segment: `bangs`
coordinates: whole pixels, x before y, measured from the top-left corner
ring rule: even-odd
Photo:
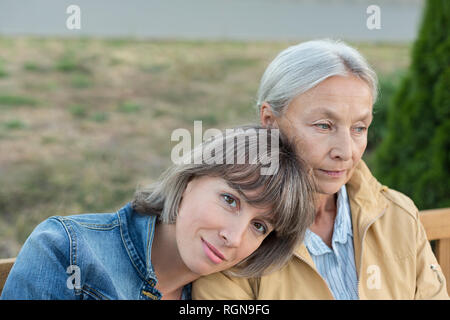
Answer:
[[[301,210],[300,203],[305,200],[301,195],[305,192],[299,188],[304,188],[307,183],[302,183],[305,178],[301,176],[301,171],[298,167],[298,159],[284,156],[280,158],[280,162],[290,162],[288,163],[280,164],[280,169],[274,175],[265,175],[261,174],[261,164],[245,165],[228,165],[222,177],[232,189],[236,190],[243,199],[250,205],[257,208],[269,208],[262,215],[273,227],[275,232],[279,235],[288,235],[298,231],[297,217]]]

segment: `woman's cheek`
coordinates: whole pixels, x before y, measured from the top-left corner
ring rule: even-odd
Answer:
[[[246,244],[247,244],[244,249],[240,254],[240,261],[246,258],[252,254],[253,252],[257,250],[262,243],[262,241],[258,241],[255,239],[251,239],[253,240],[247,240]]]

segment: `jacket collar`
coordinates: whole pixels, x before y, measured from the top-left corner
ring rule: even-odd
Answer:
[[[151,251],[154,235],[157,217],[154,215],[143,215],[133,210],[130,202],[118,211],[118,215],[120,223],[121,233],[124,246],[132,263],[142,279],[154,286],[157,281],[151,260]]]
[[[130,202],[117,212],[119,218],[122,238],[124,246],[132,263],[140,276],[147,284],[143,293],[147,298],[156,299],[161,299],[162,295],[155,287],[158,281],[151,261],[151,252],[157,221],[157,215],[144,215],[136,212],[132,207]],[[191,283],[184,286],[181,299],[184,300],[191,300]]]
[[[355,264],[359,279],[363,255],[363,241],[368,228],[385,213],[388,203],[387,199],[381,193],[387,189],[387,187],[380,184],[373,176],[365,163],[361,159],[347,185],[352,215],[352,222],[354,237],[354,244]]]
[[[360,239],[363,235],[367,227],[382,214],[388,204],[387,200],[382,194],[387,188],[379,183],[373,176],[365,163],[361,159],[347,185],[347,188],[352,215],[353,229],[357,236],[355,239]]]

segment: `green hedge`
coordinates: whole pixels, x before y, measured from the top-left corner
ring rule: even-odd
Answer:
[[[394,72],[386,75],[379,76],[379,96],[373,108],[374,117],[368,132],[368,144],[366,153],[370,154],[383,140],[387,133],[387,117],[388,109],[395,93],[397,88],[399,87],[400,81],[404,75],[404,70],[398,70]]]
[[[387,129],[383,140],[374,153],[371,164],[375,176],[383,183],[406,194],[412,198],[420,209],[450,207],[450,116],[450,39],[449,35],[450,25],[450,1],[444,0],[430,0],[426,3],[421,27],[416,41],[413,46],[411,66],[403,79],[388,108],[387,117]]]

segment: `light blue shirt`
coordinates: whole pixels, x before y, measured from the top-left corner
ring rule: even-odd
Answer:
[[[332,248],[328,247],[318,235],[307,229],[304,242],[312,258],[319,273],[325,280],[335,299],[340,300],[358,300],[357,275],[355,264],[352,227],[350,207],[345,185],[338,191],[337,202],[337,214],[335,220],[332,241]]]

